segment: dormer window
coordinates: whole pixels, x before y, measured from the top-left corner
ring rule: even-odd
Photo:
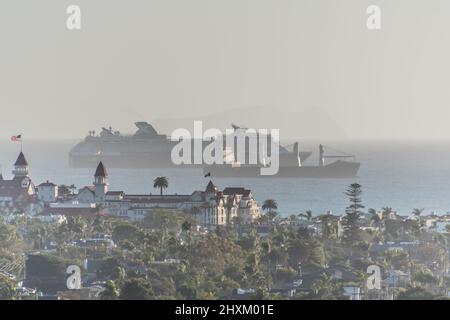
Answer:
[[[29,184],[29,180],[30,179],[26,178],[22,180],[21,185],[22,188],[27,188]]]

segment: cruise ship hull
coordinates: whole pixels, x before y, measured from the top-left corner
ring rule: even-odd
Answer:
[[[145,154],[133,155],[129,154],[125,155],[72,155],[69,156],[69,165],[73,168],[92,168],[101,160],[108,168],[161,168],[182,167],[186,167],[187,165],[177,166],[173,164],[170,158],[170,154]],[[201,165],[188,165],[189,167],[201,167]]]
[[[188,163],[180,165],[174,164],[171,158],[172,151],[181,141],[170,140],[166,135],[159,134],[148,122],[135,122],[138,130],[134,135],[123,135],[111,128],[105,128],[97,135],[94,131],[90,131],[88,136],[82,141],[73,147],[69,153],[69,165],[74,168],[93,168],[101,161],[110,168],[173,168],[182,167],[193,168],[202,167],[202,160],[194,161],[194,157],[206,150],[205,148],[210,145],[211,141],[190,139],[187,143],[189,151],[185,150],[185,144],[182,148],[182,153],[186,152]],[[279,145],[279,158],[281,166],[295,166],[304,161],[310,156],[312,152],[299,152],[298,143],[295,143],[292,152]],[[250,148],[250,141],[244,137],[245,145],[245,163],[251,163],[250,159],[257,159],[261,161],[262,155],[259,149],[259,142],[270,139],[270,136],[257,136],[256,148]],[[237,162],[237,143],[233,150],[227,150],[227,139],[239,139],[233,135],[226,135],[223,140],[223,148],[221,157],[225,160],[230,156]]]
[[[261,167],[257,166],[244,166],[218,165],[204,166],[203,170],[205,174],[210,173],[212,177],[237,178],[264,178],[268,179],[275,178],[325,178],[323,179],[353,178],[357,177],[357,174],[360,167],[360,163],[354,162],[350,162],[338,160],[330,164],[322,166],[280,167],[278,173],[274,175],[261,175]]]

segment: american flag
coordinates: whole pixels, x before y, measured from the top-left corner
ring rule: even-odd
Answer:
[[[11,136],[11,141],[16,142],[17,142],[21,141],[22,137],[22,136],[20,133],[19,135]]]

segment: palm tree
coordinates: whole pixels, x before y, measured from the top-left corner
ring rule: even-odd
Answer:
[[[415,208],[412,210],[412,214],[417,218],[419,218],[421,214],[424,210],[424,208],[418,209],[419,208]]]
[[[243,222],[243,221],[242,217],[238,216],[234,216],[231,221],[234,229],[235,235],[238,239],[241,233],[241,226]]]
[[[71,195],[71,191],[70,187],[64,184],[60,185],[58,187],[59,194],[60,194],[65,197],[66,196],[67,196]]]
[[[268,211],[270,213],[274,212],[273,211],[278,209],[278,206],[276,200],[272,199],[268,199],[266,200],[265,200],[262,206],[262,208],[264,211]]]
[[[160,190],[160,194],[162,197],[163,193],[163,190],[167,188],[168,188],[168,179],[165,177],[156,177],[158,178],[154,179],[154,183],[153,187],[155,188],[159,188]]]
[[[293,214],[289,216],[289,220],[292,224],[293,223],[297,220],[297,216],[294,214]]]
[[[307,210],[306,213],[305,218],[306,216],[307,221],[311,221],[312,219],[312,215],[313,215],[311,210]]]
[[[299,213],[298,216],[299,217],[307,218],[306,219],[309,223],[312,220],[313,214],[311,210],[308,210],[304,213]]]
[[[381,220],[375,209],[371,208],[368,209],[368,213],[370,216],[370,223],[378,227],[379,229]]]
[[[278,205],[275,199],[268,199],[266,200],[265,200],[262,206],[263,211],[267,211],[267,215],[269,220],[273,221],[278,214],[275,210],[279,209],[278,208]]]
[[[393,209],[390,207],[383,207],[382,210],[382,218],[383,220],[390,219],[391,214],[393,213]]]

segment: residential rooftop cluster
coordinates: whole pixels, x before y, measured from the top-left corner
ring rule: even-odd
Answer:
[[[101,161],[95,170],[93,183],[76,190],[74,186],[59,186],[49,181],[34,185],[29,173],[29,164],[22,152],[15,163],[12,179],[0,178],[0,295],[0,299],[310,299],[447,299],[450,295],[450,215],[423,214],[423,209],[414,209],[411,215],[402,216],[390,207],[364,210],[361,185],[353,183],[344,194],[349,198],[349,205],[341,216],[329,213],[317,215],[307,211],[286,217],[277,215],[277,201],[267,198],[260,207],[249,190],[243,187],[229,187],[221,190],[210,180],[204,189],[183,195],[163,193],[168,184],[167,178],[157,176],[153,185],[160,190],[159,194],[129,194],[121,190],[110,190],[108,170]],[[80,269],[79,287],[67,288],[67,268],[74,266]]]

